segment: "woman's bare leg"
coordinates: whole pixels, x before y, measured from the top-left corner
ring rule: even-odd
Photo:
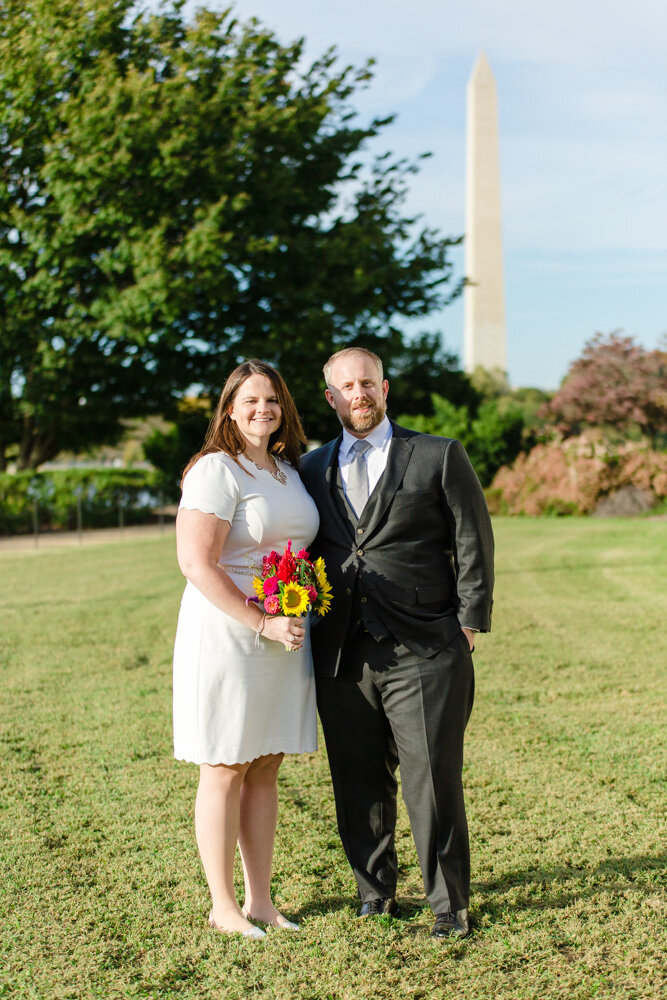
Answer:
[[[252,925],[242,916],[234,891],[233,874],[235,851],[239,833],[241,788],[251,765],[246,764],[216,765],[201,764],[200,769],[200,778],[195,807],[195,824],[197,844],[212,898],[212,918],[218,927],[227,931],[249,931]]]
[[[270,889],[271,871],[277,821],[278,805],[277,774],[283,758],[282,754],[263,756],[252,762],[246,774],[241,790],[241,801],[239,835],[239,845],[243,864],[245,888],[244,910],[254,918],[270,924],[277,924],[281,915],[272,902]]]

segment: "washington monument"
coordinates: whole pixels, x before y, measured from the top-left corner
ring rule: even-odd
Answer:
[[[469,372],[480,366],[487,370],[507,371],[507,362],[501,224],[498,131],[496,86],[492,72],[484,53],[480,53],[469,80],[467,94],[466,218],[465,233],[465,273],[469,283],[464,289],[464,369]]]

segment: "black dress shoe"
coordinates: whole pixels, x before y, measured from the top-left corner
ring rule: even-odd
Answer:
[[[363,903],[360,908],[358,916],[363,917],[382,915],[387,914],[393,917],[397,917],[401,914],[397,903],[395,897],[389,897],[387,898],[376,898]]]
[[[454,912],[445,912],[436,914],[436,918],[431,932],[431,936],[438,939],[451,938],[461,939],[467,937],[470,932],[470,927],[467,909],[462,909]]]

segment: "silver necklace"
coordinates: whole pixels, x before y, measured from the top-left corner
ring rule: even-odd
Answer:
[[[273,457],[269,454],[269,458],[273,465],[273,469],[268,469],[259,465],[254,460],[250,459],[253,465],[260,471],[266,471],[278,482],[282,485],[287,485],[287,476],[278,466]]]

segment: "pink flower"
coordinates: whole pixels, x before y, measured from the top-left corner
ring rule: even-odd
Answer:
[[[314,586],[310,585],[305,588],[309,595],[309,600],[311,604],[314,604],[317,599],[318,595],[317,589]]]
[[[264,609],[267,614],[272,615],[278,614],[280,610],[280,600],[278,594],[274,594],[267,597],[264,602]]]
[[[267,597],[272,595],[276,593],[279,588],[279,584],[278,580],[276,576],[270,576],[263,581],[263,587],[264,593]]]
[[[297,560],[298,559],[309,560],[309,554],[307,550],[305,549],[301,549],[296,555]]]

